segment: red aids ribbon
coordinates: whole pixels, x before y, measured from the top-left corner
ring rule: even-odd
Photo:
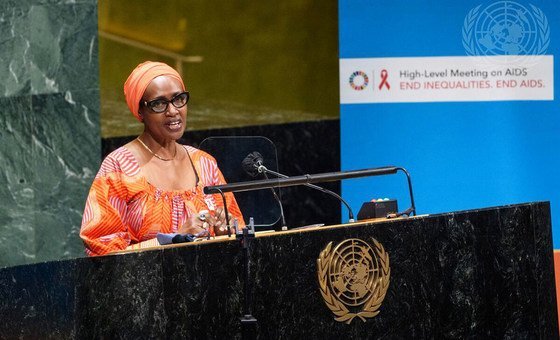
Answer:
[[[389,91],[390,89],[390,84],[387,82],[388,74],[387,70],[383,69],[381,72],[381,82],[379,86],[379,90],[381,90],[384,85],[386,86]]]

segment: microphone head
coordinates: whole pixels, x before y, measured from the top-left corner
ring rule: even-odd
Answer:
[[[245,172],[251,176],[251,177],[255,177],[259,174],[258,167],[263,164],[263,159],[262,155],[258,152],[255,151],[249,154],[248,154],[242,162],[242,166]]]

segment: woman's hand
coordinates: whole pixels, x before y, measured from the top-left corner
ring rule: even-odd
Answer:
[[[207,236],[209,232],[208,227],[208,223],[204,224],[206,221],[201,220],[199,214],[192,214],[186,221],[180,229],[179,227],[178,233],[183,234],[189,234],[193,235],[197,237]]]
[[[221,207],[212,212],[205,210],[201,211],[197,214],[193,214],[179,230],[179,233],[184,234],[188,233],[197,237],[201,237],[211,235],[222,235],[227,234],[225,214],[224,210]],[[231,222],[232,216],[233,215],[229,214]]]

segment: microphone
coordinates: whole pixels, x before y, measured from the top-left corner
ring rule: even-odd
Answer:
[[[242,162],[242,166],[245,172],[248,174],[252,177],[256,177],[260,172],[259,167],[262,166],[263,160],[263,158],[261,154],[255,151],[247,155],[243,161]]]
[[[268,179],[267,173],[262,170],[267,168],[263,164],[263,158],[261,154],[255,151],[247,155],[242,162],[242,166],[245,172],[252,177],[256,177],[261,172],[265,178]],[[287,230],[287,227],[283,207],[282,203],[274,188],[270,188],[275,199],[279,205],[282,222],[282,230]]]
[[[253,178],[259,173],[263,173],[266,178],[266,173],[269,173],[280,178],[289,178],[289,176],[270,170],[262,164],[263,158],[261,154],[255,151],[249,154],[242,162],[244,170],[250,175],[254,173]],[[349,223],[355,222],[353,213],[351,208],[347,202],[340,196],[332,191],[318,186],[310,183],[301,183],[306,186],[330,195],[335,197],[345,205],[348,210],[349,214]]]

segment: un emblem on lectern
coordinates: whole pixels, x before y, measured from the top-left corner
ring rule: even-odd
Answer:
[[[357,317],[365,322],[367,318],[376,316],[387,292],[390,279],[389,257],[380,243],[372,238],[372,245],[360,239],[349,239],[341,242],[333,250],[331,241],[324,249],[317,260],[317,270],[320,292],[327,306],[335,315],[335,320],[349,324]]]

